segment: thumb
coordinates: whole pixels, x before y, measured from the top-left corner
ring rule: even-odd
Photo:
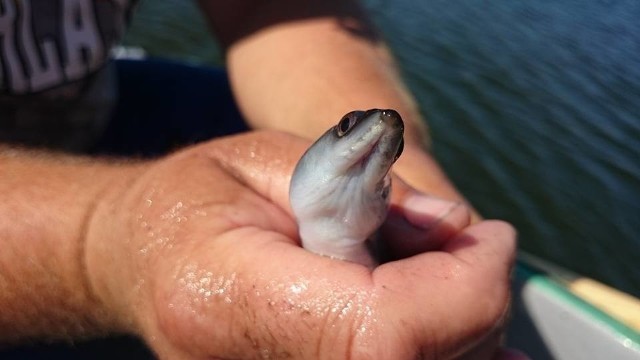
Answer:
[[[390,211],[386,220],[381,229],[382,240],[386,251],[391,255],[392,259],[404,258],[428,251],[438,249],[449,239],[470,224],[470,210],[463,202],[446,200],[438,197],[422,193],[410,186],[395,175],[393,183]]]

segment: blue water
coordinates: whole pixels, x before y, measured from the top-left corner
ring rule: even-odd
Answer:
[[[366,4],[398,59],[405,79],[416,97],[428,121],[433,137],[433,151],[455,183],[485,216],[509,220],[519,228],[522,249],[640,296],[640,112],[640,0],[583,1],[564,0],[528,2],[501,0],[482,2],[467,0],[454,1],[368,0]],[[184,58],[191,61],[221,64],[220,53],[206,31],[204,23],[191,3],[178,0],[151,0],[144,2],[126,42],[143,46],[152,54]]]

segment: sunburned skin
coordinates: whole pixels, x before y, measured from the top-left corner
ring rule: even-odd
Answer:
[[[290,187],[290,202],[299,227],[299,233],[304,248],[315,253],[372,267],[378,263],[370,251],[367,241],[383,222],[389,209],[389,197],[391,185],[390,169],[403,150],[403,121],[395,110],[372,109],[367,111],[354,111],[347,114],[333,127],[323,135],[307,150],[298,163],[292,177]]]

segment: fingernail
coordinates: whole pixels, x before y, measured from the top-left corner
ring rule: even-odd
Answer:
[[[434,224],[439,222],[448,215],[462,203],[420,194],[415,194],[407,197],[404,202],[404,215],[408,222],[417,227],[425,228],[430,228]]]

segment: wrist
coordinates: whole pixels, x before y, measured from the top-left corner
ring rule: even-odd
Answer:
[[[149,167],[149,162],[132,165],[120,165],[113,169],[109,183],[99,197],[87,225],[84,253],[86,264],[86,278],[91,292],[109,317],[109,329],[111,332],[135,334],[138,330],[134,305],[136,283],[142,281],[140,277],[140,269],[136,267],[135,262],[138,250],[132,239],[135,228],[136,210],[143,196],[139,193],[137,183]]]
[[[0,343],[10,343],[37,338],[44,339],[75,338],[93,336],[114,330],[115,322],[113,315],[92,290],[86,263],[87,235],[95,208],[104,192],[119,175],[117,167],[92,159],[25,151],[0,149],[0,168],[3,174],[0,178],[0,193],[5,195],[0,205],[0,306]]]

